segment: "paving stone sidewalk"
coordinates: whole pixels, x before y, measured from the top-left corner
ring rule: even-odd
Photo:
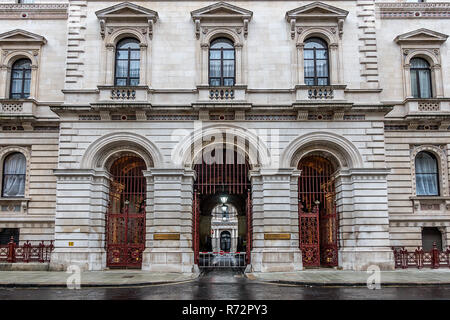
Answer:
[[[199,274],[191,273],[163,273],[147,272],[139,270],[109,270],[107,271],[95,271],[81,272],[81,287],[102,287],[129,286],[150,285],[181,282],[192,280],[197,278]],[[74,274],[63,272],[41,271],[0,271],[0,287],[66,287],[68,278]]]
[[[297,272],[252,273],[246,273],[247,278],[257,281],[266,282],[288,284],[319,286],[366,286],[368,278],[372,273],[368,273],[364,271],[321,270],[305,270]],[[450,285],[450,268],[444,269],[413,269],[389,271],[381,271],[380,280],[381,278],[381,285],[401,286],[428,285]]]

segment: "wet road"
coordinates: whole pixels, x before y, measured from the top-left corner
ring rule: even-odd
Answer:
[[[290,285],[282,285],[262,283],[246,279],[240,271],[224,270],[216,270],[203,274],[200,278],[193,281],[175,284],[142,286],[138,287],[82,288],[78,290],[71,290],[63,288],[39,288],[35,289],[17,288],[0,288],[0,300],[27,300],[31,299],[44,300],[155,300],[338,300],[395,299],[446,300],[450,299],[450,286],[416,287],[383,287],[379,290],[371,290],[360,287],[306,287]]]

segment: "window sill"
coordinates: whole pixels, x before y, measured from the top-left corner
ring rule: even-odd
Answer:
[[[411,196],[409,200],[412,200],[415,213],[437,213],[437,212],[441,213],[446,211],[450,211],[450,196]]]
[[[0,213],[26,214],[27,212],[28,207],[28,203],[31,199],[30,198],[20,197],[12,198],[14,197],[0,197]]]

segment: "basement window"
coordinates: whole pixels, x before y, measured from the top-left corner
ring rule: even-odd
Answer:
[[[424,251],[428,251],[432,250],[434,241],[436,244],[436,246],[438,250],[442,251],[442,234],[437,227],[424,227],[422,230],[422,246]]]
[[[15,243],[18,244],[19,244],[19,239],[20,229],[18,228],[0,228],[0,245],[5,245],[9,243],[11,238],[12,236],[13,238]]]

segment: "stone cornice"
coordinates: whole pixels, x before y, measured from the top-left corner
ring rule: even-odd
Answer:
[[[13,20],[21,19],[22,20],[30,19],[33,20],[41,20],[62,19],[64,20],[68,18],[68,4],[0,4],[0,19]]]
[[[422,18],[450,18],[450,3],[446,2],[417,3],[405,2],[391,2],[389,3],[377,3],[377,11],[381,19],[399,19]]]

